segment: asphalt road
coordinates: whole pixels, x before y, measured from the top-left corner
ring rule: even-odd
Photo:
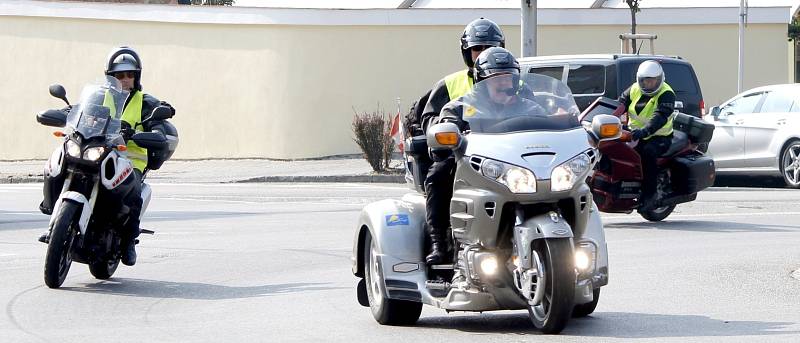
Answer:
[[[571,321],[560,336],[542,336],[532,326],[525,311],[478,313],[449,313],[426,306],[416,327],[389,327],[377,325],[368,309],[358,305],[349,262],[354,227],[360,208],[368,202],[401,195],[408,190],[399,185],[361,184],[231,184],[153,184],[154,197],[142,226],[155,230],[155,236],[143,236],[139,249],[139,263],[134,267],[121,267],[110,281],[94,280],[85,265],[74,263],[62,290],[50,290],[42,283],[45,245],[35,241],[49,219],[36,210],[41,194],[41,184],[0,185],[0,315],[0,342],[215,342],[226,341],[281,342],[464,342],[516,342],[520,341],[589,342],[626,340],[672,342],[717,341],[800,342],[800,275],[791,276],[800,266],[800,191],[780,189],[714,188],[701,194],[695,203],[681,205],[665,223],[648,223],[637,215],[604,215],[610,256],[610,284],[603,289],[597,311],[590,317]]]

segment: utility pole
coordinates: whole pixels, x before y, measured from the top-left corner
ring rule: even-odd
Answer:
[[[537,56],[537,0],[521,0],[521,20],[522,52],[521,57],[530,57]]]
[[[738,73],[737,94],[742,92],[743,84],[743,71],[744,67],[743,63],[744,45],[744,30],[746,22],[747,12],[747,0],[741,0],[740,3],[739,19],[738,50]]]

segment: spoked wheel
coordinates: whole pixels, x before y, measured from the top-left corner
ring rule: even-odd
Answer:
[[[71,255],[71,247],[75,235],[78,216],[79,205],[70,201],[64,201],[61,206],[53,225],[47,251],[44,272],[45,284],[51,288],[57,288],[62,285],[68,273],[72,262]]]
[[[105,254],[106,258],[100,258],[94,257],[88,263],[90,272],[95,278],[103,280],[110,278],[115,272],[120,262],[120,258],[119,253],[114,253],[114,251],[119,249],[119,245],[116,237],[113,233],[105,232],[105,237],[97,240],[106,244],[102,244],[105,248]],[[107,258],[112,256],[114,258]]]
[[[669,216],[674,210],[677,205],[673,205],[663,206],[662,207],[646,211],[639,212],[641,216],[645,219],[649,221],[656,222],[663,220]]]
[[[106,260],[94,261],[89,263],[89,269],[91,273],[95,278],[103,280],[108,279],[113,275],[117,268],[121,258],[117,258],[112,260]]]
[[[533,324],[545,334],[557,334],[561,332],[570,318],[574,302],[574,291],[576,280],[576,275],[574,265],[573,248],[570,239],[551,239],[539,240],[534,243],[532,255],[541,260],[542,271],[535,278],[536,282],[532,291],[536,294],[539,287],[544,287],[542,295],[534,299],[533,304],[529,304],[528,311]]]
[[[364,270],[369,306],[375,320],[384,325],[409,325],[413,324],[418,320],[421,313],[422,303],[400,300],[388,299],[385,291],[383,278],[381,268],[377,258],[377,249],[370,234],[368,234],[365,240],[364,253]]]
[[[781,157],[781,170],[784,181],[789,188],[800,188],[800,141],[794,140],[787,145],[782,152]]]

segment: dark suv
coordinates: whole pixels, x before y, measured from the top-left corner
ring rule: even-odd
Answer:
[[[546,75],[565,81],[573,93],[576,102],[582,111],[597,98],[601,96],[615,99],[636,80],[635,75],[639,64],[646,60],[655,60],[660,62],[665,72],[665,80],[673,89],[676,93],[676,107],[679,111],[699,118],[704,111],[704,104],[701,91],[697,77],[690,63],[679,57],[673,57],[657,55],[631,55],[615,54],[613,55],[576,55],[544,56],[524,58],[519,60],[523,73],[534,73]]]

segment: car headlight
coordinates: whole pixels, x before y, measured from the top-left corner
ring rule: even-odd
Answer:
[[[536,193],[536,179],[533,173],[528,169],[489,159],[485,159],[481,166],[481,171],[482,175],[506,186],[511,191],[515,193]]]
[[[578,180],[582,179],[589,170],[590,164],[590,159],[584,152],[568,161],[563,163],[554,169],[551,174],[551,191],[562,191],[571,189]]]
[[[85,160],[92,161],[96,161],[103,155],[105,151],[105,147],[91,147],[93,148],[88,148],[84,151],[83,155],[83,159]]]
[[[80,158],[81,153],[80,150],[80,146],[75,141],[71,140],[67,140],[66,145],[66,151],[69,156],[76,158]]]

